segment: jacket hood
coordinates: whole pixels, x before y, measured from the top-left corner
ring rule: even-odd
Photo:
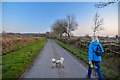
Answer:
[[[97,40],[93,42],[94,45],[98,45],[99,43]]]

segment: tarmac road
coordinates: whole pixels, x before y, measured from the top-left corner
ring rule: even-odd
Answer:
[[[87,73],[87,69],[86,69],[82,66],[78,60],[77,60],[72,56],[71,56],[69,52],[61,47],[56,43],[53,40],[49,39],[45,46],[38,56],[36,60],[34,61],[33,65],[29,71],[25,73],[24,72],[24,76],[23,74],[24,78],[85,78]],[[61,58],[62,56],[65,59],[64,64],[64,68],[52,68],[53,63],[52,63],[51,59],[53,58],[57,59]]]

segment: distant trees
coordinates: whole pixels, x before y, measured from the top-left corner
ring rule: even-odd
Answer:
[[[104,19],[99,17],[101,16],[97,13],[96,13],[93,20],[94,22],[94,27],[93,25],[92,29],[94,33],[94,37],[96,35],[96,31],[97,32],[104,29],[105,28],[101,25],[103,25],[103,21]]]
[[[46,34],[44,33],[18,33],[6,32],[2,32],[3,37],[4,36],[9,36],[7,35],[12,36],[23,36],[36,37],[46,37]]]
[[[5,34],[6,32],[7,31],[2,31],[2,34]]]
[[[75,16],[71,15],[67,15],[66,19],[59,19],[57,20],[53,23],[51,29],[52,27],[52,32],[54,32],[60,36],[61,39],[63,33],[66,33],[70,39],[71,35],[71,31],[75,31],[73,30],[77,29],[78,26]]]
[[[89,34],[86,34],[85,37],[89,38],[90,37]]]
[[[118,34],[117,36],[116,34],[115,38],[119,38]]]
[[[55,32],[46,32],[45,35],[45,37],[50,38],[56,38],[57,36]]]
[[[50,32],[47,31],[45,34],[45,37],[49,37]]]

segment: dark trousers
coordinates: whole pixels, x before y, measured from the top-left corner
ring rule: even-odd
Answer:
[[[97,68],[96,70],[98,75],[98,78],[103,80],[103,76],[100,70],[100,68],[101,62],[99,61],[100,62],[92,61],[93,67],[94,65],[98,67]],[[90,65],[89,63],[88,72],[88,77],[90,78],[91,77],[92,69],[90,66]]]

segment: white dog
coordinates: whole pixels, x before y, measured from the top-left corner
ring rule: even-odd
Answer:
[[[56,60],[53,58],[52,60],[53,64],[52,68],[57,67],[59,67],[63,68],[64,67],[63,62],[64,62],[64,58],[61,58]]]

